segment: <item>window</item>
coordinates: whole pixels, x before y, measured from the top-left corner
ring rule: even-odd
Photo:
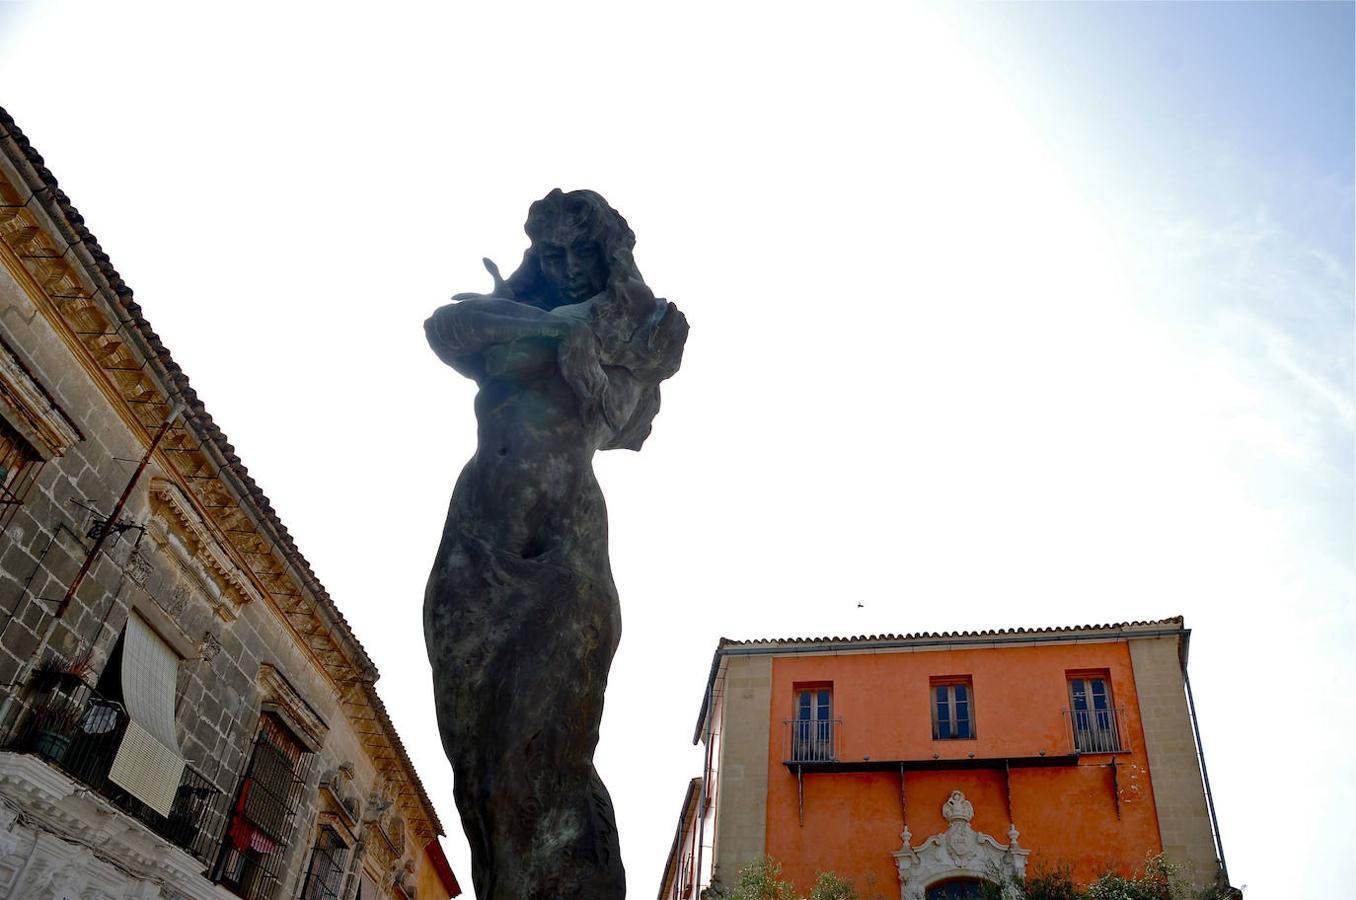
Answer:
[[[1070,709],[1075,748],[1082,753],[1099,753],[1116,752],[1121,749],[1119,739],[1115,711],[1112,701],[1109,679],[1104,676],[1073,676],[1069,677]]]
[[[335,900],[339,897],[344,873],[343,860],[347,848],[333,829],[328,827],[322,827],[313,850],[302,893],[303,900]]]
[[[311,757],[277,718],[264,715],[245,775],[235,798],[227,830],[213,876],[214,880],[246,900],[270,900],[277,884],[293,816],[300,799]]]
[[[932,685],[933,740],[971,739],[976,737],[973,706],[973,691],[970,678],[933,679]]]
[[[832,700],[832,686],[820,686],[798,690],[796,694],[795,717],[792,724],[793,741],[792,756],[793,761],[832,761],[835,757],[833,737]]]
[[[28,442],[2,418],[0,418],[0,529],[7,527],[17,510],[23,503],[44,461]]]
[[[926,892],[926,900],[980,900],[985,896],[982,882],[977,878],[961,877],[947,880],[929,887]]]

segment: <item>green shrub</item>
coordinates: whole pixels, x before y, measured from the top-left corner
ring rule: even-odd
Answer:
[[[851,881],[832,872],[819,872],[814,885],[810,893],[809,900],[859,900],[859,893]]]
[[[765,857],[749,864],[740,871],[738,883],[732,888],[721,891],[709,891],[704,893],[712,900],[797,900],[796,894],[791,884],[781,879],[782,866],[771,857]]]
[[[1038,868],[1025,879],[1024,892],[1027,900],[1079,900],[1083,895],[1072,876],[1072,869],[1068,864],[1050,869]]]
[[[1071,867],[1065,865],[1050,869],[1038,869],[1019,882],[1008,885],[1008,892],[1005,896],[997,885],[985,885],[985,900],[1011,899],[1016,900],[1228,900],[1235,895],[1227,888],[1212,887],[1196,893],[1180,878],[1178,868],[1159,855],[1147,858],[1143,870],[1130,877],[1124,877],[1111,872],[1105,873],[1084,889],[1073,880]]]

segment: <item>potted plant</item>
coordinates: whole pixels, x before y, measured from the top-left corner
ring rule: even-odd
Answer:
[[[34,710],[36,717],[33,735],[33,749],[40,755],[59,764],[69,748],[77,719],[88,690],[85,680],[90,668],[90,659],[88,653],[77,655],[69,659],[55,652],[48,652],[34,669],[31,682],[35,695]]]

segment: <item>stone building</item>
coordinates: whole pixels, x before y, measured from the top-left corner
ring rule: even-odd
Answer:
[[[958,633],[719,642],[693,740],[705,744],[705,774],[688,789],[659,893],[660,900],[696,899],[708,885],[732,886],[748,863],[772,856],[803,897],[823,870],[847,877],[867,896],[898,896],[905,900],[958,900],[983,896],[984,884],[1016,881],[1031,867],[1052,870],[1068,866],[1077,881],[1088,883],[1110,869],[1127,876],[1160,853],[1198,887],[1228,884],[1194,723],[1186,671],[1190,631],[1176,618],[1116,625]]]
[[[339,610],[135,303],[130,291],[12,118],[0,114],[0,529],[0,898],[67,900],[102,898],[443,899],[460,893],[439,844],[441,825],[375,689],[377,671]]]

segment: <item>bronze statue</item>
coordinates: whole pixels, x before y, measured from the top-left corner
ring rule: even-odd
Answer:
[[[593,191],[553,192],[531,206],[526,227],[531,243],[518,270],[504,281],[492,262],[484,260],[496,284],[489,295],[459,294],[425,323],[428,340],[440,359],[477,383],[478,448],[458,479],[425,598],[424,623],[442,740],[455,774],[455,798],[471,848],[475,894],[481,900],[625,897],[625,882],[611,800],[593,765],[608,671],[620,637],[620,607],[610,571],[605,503],[591,466],[596,449],[640,449],[659,406],[659,383],[678,371],[688,327],[682,312],[647,288],[633,260],[634,235],[621,216]]]

